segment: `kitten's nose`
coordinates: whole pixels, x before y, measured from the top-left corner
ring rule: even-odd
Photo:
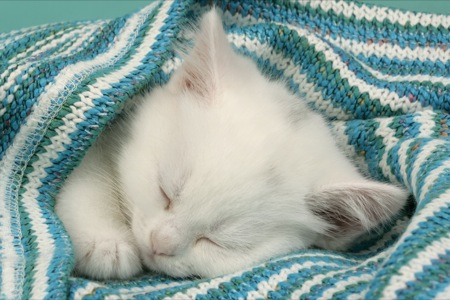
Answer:
[[[177,234],[171,230],[156,230],[152,232],[150,237],[151,241],[151,249],[154,255],[169,256],[173,256],[177,249],[178,245],[177,238]]]

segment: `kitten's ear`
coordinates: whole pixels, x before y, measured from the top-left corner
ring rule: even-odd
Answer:
[[[204,15],[200,23],[199,31],[196,34],[194,41],[194,47],[187,56],[176,79],[176,85],[186,91],[191,92],[206,99],[206,100],[211,101],[220,88],[220,84],[221,76],[232,58],[234,54],[225,34],[220,16],[217,11],[214,9]]]
[[[405,190],[395,186],[372,181],[365,181],[360,182],[334,185],[323,190],[307,195],[307,204],[314,214],[327,223],[329,229],[324,238],[316,245],[330,249],[342,249],[348,246],[349,242],[358,235],[375,227],[385,222],[399,212],[406,202],[408,194]]]

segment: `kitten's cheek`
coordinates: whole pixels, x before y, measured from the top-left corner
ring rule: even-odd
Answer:
[[[132,232],[136,242],[137,247],[139,252],[139,256],[146,266],[150,268],[150,267],[154,265],[154,260],[151,255],[151,251],[148,244],[148,240],[142,237],[146,237],[150,235],[149,234],[150,230],[146,230],[145,226],[139,222],[134,221],[132,225]]]
[[[165,273],[164,268],[160,267],[164,265],[160,258],[156,257],[149,251],[142,251],[142,248],[140,252],[141,259],[145,267],[149,270],[155,271],[157,272],[161,272]]]
[[[176,278],[180,278],[187,277],[192,275],[187,264],[183,259],[179,259],[173,256],[166,257],[160,256],[155,256],[147,255],[142,259],[145,267],[149,270],[154,271],[168,275]]]
[[[150,269],[154,270],[155,268],[155,262],[152,256],[147,253],[142,253],[142,250],[141,253],[141,258],[145,266]]]

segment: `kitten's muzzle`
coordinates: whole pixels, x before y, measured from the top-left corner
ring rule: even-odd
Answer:
[[[151,232],[150,237],[150,247],[152,255],[161,256],[174,256],[179,248],[180,242],[178,239],[178,235],[175,230],[172,230],[168,228],[161,228],[163,229],[158,229]]]

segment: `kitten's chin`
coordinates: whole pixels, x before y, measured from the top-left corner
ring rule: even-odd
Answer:
[[[203,278],[211,278],[231,273],[241,269],[238,265],[231,269],[229,263],[226,268],[220,268],[220,265],[213,268],[204,266],[199,266],[197,267],[189,262],[187,259],[180,258],[175,256],[158,256],[146,255],[142,257],[143,263],[146,268],[150,270],[176,278],[198,277]]]
[[[149,254],[146,254],[142,256],[143,263],[146,268],[153,271],[173,277],[178,278],[183,278],[192,276],[197,274],[192,274],[187,265],[181,262],[174,257],[165,257],[153,256]]]
[[[261,263],[270,259],[272,256],[263,258],[258,260],[246,259],[239,259],[239,261],[235,261],[227,260],[220,264],[220,259],[216,260],[212,263],[209,263],[205,261],[201,263],[192,263],[192,261],[184,257],[171,256],[167,257],[165,256],[157,257],[148,255],[142,258],[145,267],[150,270],[176,278],[181,278],[196,277],[208,279],[238,272],[241,272],[247,269],[252,268]]]

